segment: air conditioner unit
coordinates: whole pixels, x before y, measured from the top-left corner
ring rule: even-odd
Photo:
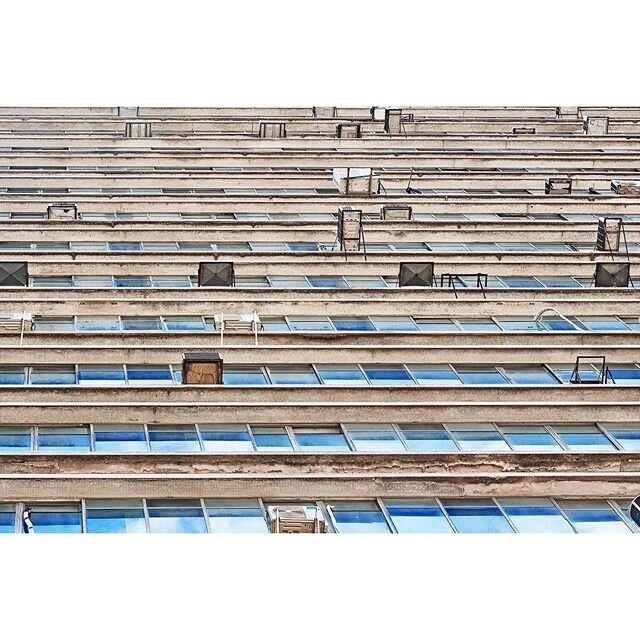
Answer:
[[[614,261],[610,262],[600,262],[596,263],[595,280],[595,287],[616,287],[627,288],[630,280],[630,262],[623,262]]]
[[[602,217],[598,219],[598,227],[596,243],[596,251],[606,251],[617,252],[620,248],[620,240],[622,224],[622,219],[613,217]]]
[[[640,196],[640,181],[611,181],[611,190],[618,195],[631,196]]]
[[[315,506],[301,505],[272,505],[268,507],[268,512],[270,524],[270,531],[273,533],[326,533],[326,523],[322,514],[319,508]]]
[[[284,138],[286,137],[286,125],[284,121],[261,121],[259,124],[259,138],[267,138],[271,139]]]
[[[513,127],[512,130],[512,134],[520,134],[524,135],[531,134],[536,134],[536,128],[534,127]]]
[[[258,333],[262,327],[259,315],[255,311],[251,314],[226,314],[222,313],[218,315],[214,315],[215,327],[220,330],[221,345],[224,345],[224,336],[226,332],[243,333],[253,333],[256,346],[258,343]]]
[[[413,219],[412,210],[412,205],[396,204],[398,205],[382,205],[380,208],[380,215],[382,220],[391,221],[404,221]]]
[[[384,121],[386,115],[387,107],[383,107],[373,106],[370,110],[371,119],[375,121]]]
[[[125,123],[125,137],[132,138],[142,138],[151,137],[151,123],[143,121],[132,121]]]
[[[0,317],[0,333],[18,333],[27,332],[32,330],[32,315],[29,313],[17,313]]]
[[[182,384],[222,384],[223,378],[223,358],[216,352],[202,352],[198,353],[184,353],[182,364]]]
[[[139,110],[140,110],[138,106],[118,106],[118,117],[124,117],[135,118],[139,117]]]
[[[360,250],[363,238],[362,211],[347,206],[338,208],[338,222],[337,239],[340,251],[349,252],[356,252]]]
[[[198,283],[200,287],[229,287],[234,286],[235,282],[234,266],[234,262],[202,262],[199,264],[198,279]]]
[[[339,123],[336,128],[336,135],[338,138],[349,139],[356,139],[362,137],[361,132],[361,125],[358,123]]]
[[[432,287],[434,274],[434,262],[422,262],[420,263],[400,263],[398,283],[399,287]]]
[[[391,135],[397,135],[401,133],[402,114],[402,110],[397,108],[386,108],[385,113],[384,126],[385,132]]]
[[[372,191],[372,182],[373,174],[370,168],[342,168],[338,169],[333,169],[333,180],[340,193],[348,195],[371,195]]]
[[[28,263],[26,262],[8,261],[10,262],[0,262],[0,287],[27,287],[29,279],[28,270]]]
[[[588,116],[583,121],[583,132],[587,135],[608,135],[609,119],[607,116]]]
[[[566,195],[571,194],[572,186],[572,178],[568,177],[554,177],[545,179],[545,194],[558,195]]]
[[[47,215],[48,219],[57,220],[74,220],[78,218],[78,214],[77,205],[73,203],[57,203],[48,205],[47,210]]]
[[[335,118],[337,114],[337,107],[313,107],[313,116],[316,118]]]

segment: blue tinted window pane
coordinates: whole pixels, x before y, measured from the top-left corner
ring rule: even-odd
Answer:
[[[531,319],[525,319],[511,320],[504,318],[499,318],[501,324],[507,331],[544,331],[545,327],[542,323]]]
[[[312,287],[323,288],[347,288],[348,286],[344,279],[340,278],[321,278],[309,277],[308,279]]]
[[[410,385],[415,384],[408,372],[400,365],[364,365],[363,368],[371,384],[378,385],[399,385],[397,384]]]
[[[338,332],[339,331],[375,331],[375,328],[372,322],[366,318],[341,318],[331,317],[332,321]]]
[[[557,380],[551,373],[541,366],[513,367],[503,367],[506,374],[512,383],[526,385],[538,385],[560,384]]]
[[[245,425],[208,425],[200,424],[199,428],[205,451],[222,452],[253,452],[253,445],[249,433]]]
[[[486,385],[507,384],[506,379],[496,370],[490,367],[485,368],[475,367],[463,367],[457,366],[455,369],[464,384]]]
[[[435,500],[385,500],[385,506],[398,533],[451,533],[453,530],[442,511]]]
[[[405,451],[400,439],[396,433],[390,425],[345,425],[345,426],[357,451],[366,452],[392,452]]]
[[[127,365],[127,376],[129,384],[171,384],[173,380],[169,367],[161,365]]]
[[[561,447],[551,435],[543,426],[532,425],[504,426],[501,427],[506,439],[513,449],[517,451],[562,451]]]
[[[512,533],[512,529],[498,508],[481,500],[476,501],[470,500],[457,500],[453,499],[444,501],[445,508],[454,525],[459,533]]]
[[[630,533],[629,529],[620,517],[605,501],[597,500],[558,500],[557,502],[567,516],[578,533]]]
[[[367,384],[367,379],[359,368],[354,365],[337,365],[333,366],[325,365],[315,367],[321,379],[324,384],[333,385]]]
[[[551,288],[582,288],[582,286],[579,282],[574,279],[570,277],[563,277],[559,276],[557,277],[540,277],[539,279],[546,287]]]
[[[269,374],[273,384],[294,385],[319,384],[318,378],[310,366],[269,366]]]
[[[125,242],[121,243],[110,242],[108,245],[110,251],[141,251],[141,244],[136,242],[134,243],[129,242],[129,243]]]
[[[575,425],[571,426],[557,425],[553,427],[568,450],[577,452],[602,451],[613,451],[615,448],[611,441],[596,426],[588,425]]]
[[[165,317],[164,320],[168,331],[196,331],[205,330],[205,326],[202,317]]]
[[[143,425],[94,425],[95,450],[98,452],[112,452],[116,453],[120,452],[124,453],[129,452],[142,452],[147,451],[147,445]]]
[[[34,533],[38,534],[61,533],[82,533],[81,515],[78,507],[71,506],[67,508],[57,506],[49,508],[43,506],[33,507],[31,518],[34,528]]]
[[[15,511],[10,510],[14,505],[2,505],[2,511],[0,511],[0,534],[11,533],[15,533]]]
[[[262,332],[289,332],[290,328],[284,318],[271,317],[273,318],[261,318],[262,328]]]
[[[110,534],[123,533],[146,533],[146,525],[142,508],[87,508],[86,513],[87,533],[106,533]]]
[[[632,451],[640,451],[640,425],[613,425],[607,426],[607,430],[618,442],[625,450]]]
[[[159,317],[121,317],[123,330],[136,331],[158,331],[162,330],[162,325]]]
[[[0,385],[21,385],[25,383],[25,378],[24,367],[2,367],[0,370]]]
[[[510,288],[543,288],[543,284],[535,278],[531,277],[511,277],[501,276],[500,279]]]
[[[252,427],[253,434],[258,451],[290,451],[294,448],[284,427]]]
[[[327,318],[289,318],[289,325],[292,330],[297,331],[334,331],[333,327]]]
[[[407,444],[408,450],[416,452],[453,452],[458,451],[458,448],[442,425],[435,424],[433,425],[400,425],[401,430]]]
[[[268,530],[264,516],[257,500],[206,500],[206,506],[212,533],[266,533]]]
[[[509,451],[509,447],[499,432],[492,425],[470,424],[468,425],[452,424],[448,426],[450,431],[462,451],[471,451],[475,452],[490,451],[494,452]]]
[[[148,428],[151,451],[156,452],[189,452],[200,451],[200,446],[194,426],[188,425],[181,426],[153,425],[149,425]]]
[[[125,379],[123,366],[119,365],[78,365],[78,384],[99,385],[124,384]]]
[[[72,385],[76,383],[76,375],[74,366],[66,367],[53,367],[39,366],[37,367],[32,367],[30,374],[30,383],[36,385]]]
[[[421,331],[428,332],[458,332],[461,330],[452,320],[444,319],[432,319],[416,318],[416,323]]]
[[[332,510],[339,533],[389,533],[390,529],[376,503],[372,502],[346,502],[331,504]]]
[[[165,501],[147,500],[148,508],[150,531],[152,533],[206,533],[206,526],[202,509],[197,501],[175,501],[175,506],[171,506],[173,501]]]
[[[0,427],[0,452],[4,453],[21,452],[30,451],[32,448],[32,442],[31,429],[22,427]]]
[[[294,251],[318,251],[318,246],[314,243],[287,243],[289,250]]]
[[[303,450],[318,452],[348,451],[349,447],[343,434],[336,428],[332,429],[324,428],[304,428],[294,428],[295,437],[299,446]]]
[[[147,277],[115,277],[114,279],[116,288],[133,288],[150,287],[151,285],[150,279]]]
[[[640,385],[640,370],[632,365],[627,366],[621,365],[614,365],[610,367],[611,376],[617,385]]]
[[[451,367],[447,365],[410,365],[411,372],[419,384],[424,385],[462,385],[461,381]]]
[[[414,322],[409,318],[397,317],[374,317],[372,320],[375,326],[379,331],[392,332],[397,332],[418,331],[418,328]]]
[[[591,331],[629,331],[630,329],[620,320],[614,317],[581,317],[579,320],[581,324]]]
[[[545,498],[535,498],[531,499],[504,499],[498,500],[518,532],[523,533],[574,533],[571,526],[551,501]]]
[[[223,383],[231,385],[264,385],[268,383],[262,371],[257,367],[241,367],[225,366],[223,370]]]
[[[85,317],[79,316],[76,321],[76,329],[79,331],[119,331],[119,322],[117,317]]]
[[[90,450],[90,437],[88,428],[82,427],[38,427],[37,446],[38,451],[50,453],[58,452],[62,453],[85,452]]]

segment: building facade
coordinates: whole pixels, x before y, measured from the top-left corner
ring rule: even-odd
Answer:
[[[180,109],[160,108],[5,108],[0,110],[0,531],[7,533],[242,532],[393,533],[416,532],[637,532],[628,512],[629,501],[640,492],[640,298],[633,284],[640,281],[640,108],[589,107]]]

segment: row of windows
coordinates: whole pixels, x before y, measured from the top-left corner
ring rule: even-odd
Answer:
[[[0,533],[21,533],[31,527],[34,534],[69,533],[266,533],[273,529],[276,512],[296,508],[305,518],[322,520],[330,533],[637,533],[638,529],[628,515],[629,500],[554,498],[433,498],[413,499],[313,500],[284,503],[257,499],[109,499],[45,503],[0,503]]]
[[[198,286],[197,276],[123,276],[98,275],[96,276],[36,276],[30,278],[30,286],[38,288],[147,288],[151,287],[166,288],[189,288]],[[284,289],[313,288],[347,289],[394,288],[398,287],[398,279],[394,276],[250,276],[242,277],[235,277],[235,286],[241,288],[280,288]],[[487,276],[487,288],[594,288],[594,278],[563,276]],[[454,275],[451,279],[456,288],[478,288],[478,276]],[[629,286],[635,286],[630,281]]]
[[[422,364],[314,364],[304,365],[224,365],[223,382],[228,385],[394,385],[507,385],[552,385],[570,382],[574,368],[574,364],[485,366],[479,365]],[[181,383],[181,365],[80,364],[68,365],[0,366],[0,385],[169,385]],[[612,364],[608,368],[610,375],[607,381],[622,385],[640,385],[640,364]],[[580,368],[580,377],[584,382],[597,383],[601,373],[595,365],[583,363]]]
[[[195,242],[158,242],[154,241],[136,242],[97,242],[93,241],[49,242],[22,242],[0,241],[0,251],[17,252],[41,251],[46,252],[68,251],[79,252],[104,252],[108,251],[123,252],[172,252],[176,251],[195,252],[314,252],[331,250],[333,243],[301,242],[221,242],[217,243]],[[498,243],[442,243],[398,242],[396,243],[366,243],[366,250],[371,253],[402,252],[420,253],[425,252],[487,252],[491,253],[512,252],[520,253],[539,252],[555,253],[564,252],[591,252],[595,251],[593,243],[530,243],[526,242]],[[640,252],[640,243],[628,242],[627,250],[632,253]]]
[[[377,423],[373,424],[293,425],[204,424],[161,425],[101,424],[65,426],[34,426],[0,425],[0,452],[5,453],[147,453],[254,453],[319,453],[364,452],[393,453],[521,452],[578,453],[628,451],[640,451],[640,423],[597,424],[593,423],[573,423],[549,425],[535,424],[455,423],[410,424]]]
[[[592,316],[568,316],[566,320],[560,317],[548,316],[536,321],[529,317],[432,318],[401,316],[272,316],[260,318],[263,332],[453,332],[488,332],[515,331],[519,332],[562,331],[600,331],[604,332],[619,331],[640,331],[640,317]],[[197,316],[33,316],[33,330],[37,332],[56,332],[75,331],[79,332],[152,331],[216,331],[215,317]]]
[[[289,221],[298,220],[335,222],[338,214],[330,213],[218,213],[194,212],[146,212],[116,213],[78,212],[80,220],[98,221],[103,220],[128,221],[148,220],[163,221],[183,220],[192,221],[202,220],[249,221]],[[413,219],[419,221],[441,221],[445,222],[497,220],[512,221],[548,221],[597,222],[599,216],[595,214],[547,213],[514,214],[508,213],[427,213],[413,212]],[[48,215],[44,212],[0,212],[0,220],[46,220]],[[619,216],[623,221],[631,223],[640,221],[640,214],[628,213]],[[380,214],[364,213],[362,217],[366,220],[380,220]]]

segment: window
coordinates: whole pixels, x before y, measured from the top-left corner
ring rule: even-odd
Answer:
[[[103,424],[93,426],[96,452],[112,453],[145,452],[148,450],[144,427],[141,425],[117,425]]]
[[[573,528],[549,498],[503,498],[498,501],[519,533],[573,533]]]
[[[493,367],[456,366],[455,368],[457,373],[462,380],[464,384],[487,385],[507,384],[507,380]]]
[[[166,327],[168,331],[198,331],[205,330],[206,328],[202,318],[198,316],[178,316],[174,317],[165,317],[164,319]]]
[[[329,385],[341,385],[345,384],[364,385],[368,384],[367,380],[360,368],[356,365],[341,365],[317,365],[316,369],[323,383]]]
[[[514,531],[500,510],[491,499],[446,499],[442,501],[448,515],[459,533],[510,533]]]
[[[339,533],[390,533],[390,529],[383,515],[375,501],[364,501],[354,502],[346,501],[332,503],[330,508],[336,524],[337,529]]]
[[[0,385],[23,385],[25,382],[25,372],[24,367],[12,367],[2,366],[0,369]]]
[[[355,447],[356,451],[363,452],[395,452],[404,451],[404,447],[399,437],[391,425],[385,424],[355,424],[351,425],[344,425]]]
[[[11,533],[15,533],[16,529],[16,512],[14,504],[4,504],[0,503],[0,534]]]
[[[577,321],[588,330],[593,331],[629,331],[629,328],[620,320],[614,317],[598,316],[592,317],[583,317],[577,318]]]
[[[558,443],[548,431],[541,425],[526,425],[500,425],[501,430],[510,446],[516,451],[563,451]]]
[[[296,366],[274,365],[269,367],[269,375],[273,384],[280,385],[296,385],[319,384],[318,379],[311,366]]]
[[[44,453],[63,453],[86,452],[90,451],[90,436],[88,427],[39,426],[37,429],[37,450]]]
[[[633,365],[615,364],[610,366],[609,370],[613,379],[617,385],[640,385],[640,369]]]
[[[0,426],[0,453],[17,453],[32,451],[32,437],[30,428],[21,426]]]
[[[365,317],[346,317],[342,318],[336,317],[332,317],[332,321],[337,331],[352,331],[356,332],[365,331],[375,331],[375,327],[369,319]]]
[[[86,500],[86,521],[87,533],[106,533],[110,534],[123,533],[147,533],[142,500]]]
[[[459,318],[458,322],[464,331],[475,332],[500,332],[501,330],[490,318]]]
[[[268,383],[260,367],[243,366],[239,366],[225,366],[223,370],[223,383],[230,385],[264,385]]]
[[[457,452],[458,448],[445,428],[440,424],[417,424],[415,425],[400,425],[400,429],[409,450],[413,452]]]
[[[205,451],[210,452],[253,452],[253,445],[246,425],[240,424],[230,425],[200,424],[199,429]]]
[[[521,318],[498,318],[501,325],[508,331],[544,331],[547,329],[542,322],[531,320],[533,319]]]
[[[307,317],[289,318],[289,325],[292,331],[333,331],[333,326],[326,316],[324,317]]]
[[[200,447],[197,435],[193,425],[148,425],[148,429],[150,446],[152,452],[189,452],[200,451]]]
[[[462,451],[477,452],[482,452],[486,451],[495,452],[509,451],[510,449],[502,436],[492,424],[457,423],[448,425],[448,429]]]
[[[321,288],[348,288],[346,281],[341,277],[323,277],[309,277],[308,280],[312,287]]]
[[[124,384],[125,379],[123,365],[78,365],[78,384],[83,385],[119,385]]]
[[[397,332],[418,331],[418,328],[411,318],[398,316],[399,317],[386,316],[381,317],[376,317],[372,318],[373,323],[378,331],[393,332]]]
[[[173,379],[172,374],[168,365],[127,365],[127,379],[129,384],[140,385],[158,385],[173,384]]]
[[[415,383],[405,368],[401,365],[382,365],[366,364],[363,368],[371,384],[376,385],[411,385]]]
[[[410,370],[419,385],[461,385],[462,382],[450,365],[435,365],[411,365]]]
[[[326,452],[349,451],[349,446],[344,436],[338,427],[294,427],[293,430],[297,443],[302,451],[311,452]]]
[[[35,366],[31,368],[29,382],[34,385],[72,385],[76,383],[76,377],[75,368],[72,364],[71,366]]]
[[[546,369],[542,366],[506,366],[502,368],[507,376],[513,384],[532,385],[540,385],[559,384],[558,380]]]
[[[251,428],[254,438],[257,450],[269,452],[282,451],[292,451],[293,447],[287,431],[284,427],[274,426],[255,426]]]
[[[416,318],[415,321],[419,329],[426,332],[457,332],[461,330],[452,320],[444,318],[440,319]]]
[[[640,451],[640,424],[611,424],[606,426],[607,432],[613,436],[616,440],[625,450],[632,451]]]
[[[510,288],[543,288],[544,286],[539,280],[534,277],[524,277],[526,276],[517,277],[501,276],[500,278],[505,285]]]
[[[128,317],[124,316],[121,318],[122,322],[122,329],[128,331],[158,331],[162,330],[162,325],[159,317],[155,316],[145,317]]]
[[[121,328],[117,317],[101,316],[79,316],[76,321],[76,329],[79,331],[117,331]]]
[[[202,509],[199,500],[147,500],[150,533],[206,533],[207,529]]]
[[[36,534],[65,533],[82,533],[82,528],[80,504],[65,504],[55,503],[50,505],[42,504],[34,505],[32,508],[31,520]]]
[[[605,500],[588,500],[558,499],[557,503],[562,509],[578,533],[629,533],[630,530],[621,518]]]
[[[384,502],[390,517],[398,533],[449,533],[453,530],[436,500],[432,499],[418,500],[397,499],[391,500],[387,499]]]
[[[210,528],[212,533],[264,533],[268,531],[263,513],[257,500],[247,499],[210,499],[205,501],[206,509],[209,519]]]
[[[568,425],[554,425],[554,430],[558,435],[561,441],[568,450],[574,452],[599,452],[614,451],[615,447],[607,437],[596,425],[584,424],[570,424]]]

